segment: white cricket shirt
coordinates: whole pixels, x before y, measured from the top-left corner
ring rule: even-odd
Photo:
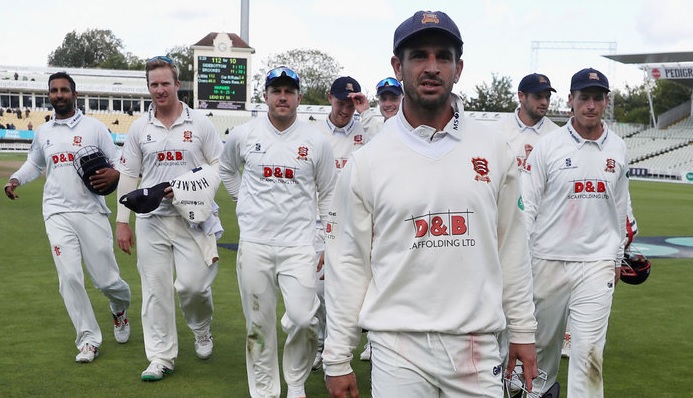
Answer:
[[[25,163],[10,177],[18,179],[21,186],[39,176],[42,171],[46,171],[46,180],[43,191],[43,216],[45,220],[54,214],[69,212],[96,213],[111,214],[106,204],[104,196],[92,193],[86,187],[73,165],[74,154],[84,146],[96,146],[107,156],[112,164],[117,164],[121,149],[115,145],[107,127],[96,119],[83,115],[80,110],[76,109],[74,116],[67,119],[52,119],[39,127],[36,131]]]
[[[131,177],[142,177],[139,187],[150,187],[159,183],[172,180],[203,164],[216,165],[223,146],[222,142],[213,125],[203,113],[191,109],[182,102],[183,110],[180,116],[168,130],[155,116],[155,106],[151,105],[149,111],[134,122],[131,126],[123,148],[123,153],[119,167],[121,173]],[[172,206],[170,198],[164,198],[160,206],[154,211],[144,214],[137,214],[137,217],[148,217],[152,215],[167,216],[179,216],[178,211]]]
[[[310,124],[297,120],[285,131],[278,131],[271,123],[268,116],[263,116],[237,127],[229,136],[220,159],[219,169],[222,180],[231,197],[238,200],[236,208],[241,240],[279,246],[313,245],[315,232],[315,218],[317,213],[324,217],[331,199],[336,177],[333,154],[328,140]]]
[[[623,255],[628,195],[626,143],[604,124],[604,132],[598,140],[590,141],[581,138],[572,127],[572,118],[566,125],[545,137],[536,144],[528,159],[528,172],[522,178],[522,191],[530,238],[530,248],[533,257],[549,260],[589,262],[593,261],[614,260],[618,266]]]
[[[333,151],[335,161],[334,163],[338,173],[346,165],[347,161],[353,152],[363,147],[366,143],[370,141],[377,131],[366,132],[360,122],[356,121],[353,117],[347,125],[341,128],[334,126],[327,116],[325,121],[319,125],[319,129],[329,141]]]
[[[506,115],[499,120],[499,129],[508,134],[508,142],[511,147],[512,152],[516,160],[516,165],[519,171],[523,171],[526,166],[526,160],[529,154],[540,138],[550,132],[559,128],[555,123],[545,116],[537,123],[533,126],[528,126],[523,123],[518,116],[519,108],[511,114]]]

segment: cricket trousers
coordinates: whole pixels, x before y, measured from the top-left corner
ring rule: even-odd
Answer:
[[[172,369],[178,353],[178,337],[176,325],[174,292],[178,292],[179,304],[187,325],[196,336],[209,333],[214,310],[211,286],[218,272],[218,261],[209,266],[205,263],[203,253],[195,241],[193,234],[204,232],[192,229],[182,217],[176,216],[167,217],[152,216],[147,218],[137,218],[136,223],[138,265],[142,287],[142,323],[146,356],[150,362],[157,361]]]
[[[79,348],[88,343],[98,347],[102,342],[102,334],[84,284],[83,259],[86,271],[95,287],[109,300],[111,313],[125,311],[130,306],[131,294],[129,285],[121,278],[113,249],[113,239],[111,227],[106,214],[98,213],[93,214],[83,213],[59,213],[51,216],[44,222],[58,276],[60,293],[76,332],[75,345]]]
[[[281,318],[282,329],[287,335],[283,353],[282,367],[285,381],[290,386],[302,386],[310,375],[312,363],[317,350],[317,321],[316,314],[319,304],[316,293],[315,250],[313,246],[275,246],[255,243],[240,240],[237,256],[237,273],[242,305],[246,321],[246,359],[248,383],[251,397],[258,398],[281,397],[281,381],[279,375],[277,335],[276,331],[277,303],[280,291],[286,311]]]
[[[550,387],[556,380],[561,358],[561,350],[568,317],[571,325],[571,349],[568,372],[567,398],[603,398],[603,356],[615,282],[615,274],[614,261],[578,262],[532,259],[533,268],[535,313],[538,325],[536,340],[538,367],[546,372],[548,377],[546,388]]]

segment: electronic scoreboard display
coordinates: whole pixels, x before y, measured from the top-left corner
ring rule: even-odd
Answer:
[[[247,92],[247,58],[198,56],[197,86],[198,90],[198,108],[205,109],[214,109],[241,110],[245,108]]]

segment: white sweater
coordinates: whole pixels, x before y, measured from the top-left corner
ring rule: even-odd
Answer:
[[[511,343],[533,343],[536,324],[533,314],[531,274],[525,229],[520,208],[517,171],[504,135],[456,113],[442,133],[424,125],[413,130],[400,111],[398,115],[386,121],[381,131],[367,146],[355,152],[338,180],[326,228],[327,238],[325,287],[328,331],[323,356],[327,375],[349,374],[351,353],[358,343],[362,327],[374,331],[435,332],[451,334],[495,333],[505,329],[507,317]],[[459,101],[454,108],[463,109]]]

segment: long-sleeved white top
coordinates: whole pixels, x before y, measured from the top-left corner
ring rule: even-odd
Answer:
[[[316,214],[325,217],[331,199],[336,178],[333,153],[328,140],[310,124],[297,120],[284,131],[277,130],[266,116],[236,127],[228,137],[221,156],[219,168],[222,182],[233,199],[238,201],[236,208],[241,240],[280,246],[312,245],[314,240]]]
[[[120,150],[115,144],[106,126],[98,120],[84,115],[78,108],[73,117],[66,119],[52,119],[37,129],[25,163],[10,177],[19,180],[21,186],[35,179],[45,170],[46,180],[43,191],[43,218],[47,219],[54,214],[69,212],[96,213],[111,214],[103,196],[92,193],[87,189],[73,165],[74,155],[81,148],[87,146],[96,146],[103,152],[112,164],[116,164],[120,156]]]
[[[369,144],[355,152],[339,177],[326,226],[326,266],[325,286],[328,331],[323,356],[327,375],[342,375],[350,372],[351,353],[359,341],[362,328],[374,331],[432,332],[455,334],[496,333],[508,327],[512,343],[533,343],[536,327],[526,232],[522,217],[516,167],[503,134],[462,116],[462,102],[454,102],[455,114],[442,132],[424,125],[413,129],[401,112],[384,123],[383,128]]]
[[[627,175],[628,165],[625,142],[604,124],[604,131],[601,137],[595,141],[582,139],[573,128],[571,119],[566,125],[543,138],[536,144],[529,157],[527,171],[522,179],[522,193],[528,230],[530,235],[530,249],[533,257],[549,260],[570,261],[591,261],[614,260],[616,266],[620,266],[624,251],[628,195],[628,182]]]
[[[219,135],[210,121],[202,112],[191,109],[182,102],[183,112],[169,130],[155,116],[155,107],[151,105],[148,112],[133,122],[123,147],[123,152],[119,168],[122,174],[126,177],[122,183],[126,183],[127,180],[141,176],[140,187],[150,187],[165,181],[170,181],[186,173],[192,169],[207,164],[216,167],[223,145]],[[178,211],[173,207],[171,198],[164,198],[157,209],[149,213],[136,215],[139,217],[148,217],[152,215],[165,216],[179,216]],[[130,213],[123,205],[118,206],[118,220],[127,219],[120,212]]]

